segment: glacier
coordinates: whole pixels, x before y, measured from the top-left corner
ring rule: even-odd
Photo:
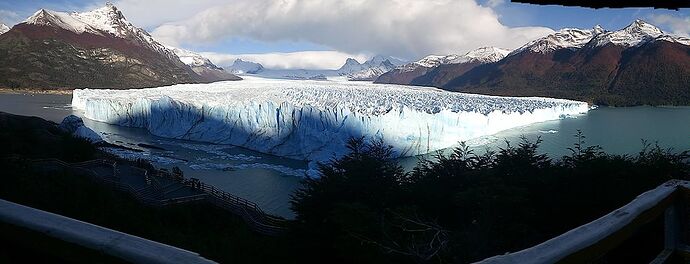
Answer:
[[[241,81],[200,84],[181,84],[155,88],[125,90],[75,89],[71,105],[89,119],[122,126],[145,128],[152,134],[163,137],[234,145],[269,154],[296,159],[318,161],[345,154],[347,140],[352,137],[380,138],[393,147],[396,156],[411,156],[451,147],[458,142],[496,133],[511,128],[586,113],[589,108],[588,103],[561,99],[529,97],[502,97],[449,92],[434,88],[341,81],[303,81],[268,79],[249,77]]]

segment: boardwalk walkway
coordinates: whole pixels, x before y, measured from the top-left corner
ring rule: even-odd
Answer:
[[[187,179],[182,176],[163,170],[147,170],[109,160],[95,160],[77,163],[68,163],[55,159],[33,160],[36,166],[46,170],[59,170],[68,169],[76,173],[89,176],[114,188],[128,193],[145,204],[156,206],[163,206],[191,202],[206,201],[231,212],[243,218],[252,229],[259,233],[272,236],[279,235],[285,232],[287,223],[285,219],[268,214],[262,211],[258,205],[245,199],[215,188],[194,178]]]

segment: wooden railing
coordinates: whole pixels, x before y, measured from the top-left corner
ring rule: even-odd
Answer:
[[[101,164],[113,166],[112,162],[101,160],[95,160],[70,164],[58,159],[48,158],[50,159],[42,159],[32,160],[33,163],[51,163],[60,166],[61,168],[70,170],[79,173],[88,175],[90,179],[95,180],[117,190],[125,192],[144,203],[151,205],[160,205],[159,201],[142,196],[140,191],[128,184],[120,182],[116,177],[105,177],[90,169],[81,166],[92,164]]]
[[[128,234],[107,228],[48,212],[7,201],[0,199],[0,222],[16,226],[40,234],[94,250],[99,254],[108,255],[132,263],[149,263],[156,264],[179,263],[194,263],[205,264],[216,263],[201,256],[197,253]],[[45,250],[40,243],[35,245],[28,245],[34,253],[40,253]],[[71,250],[69,254],[75,254]]]
[[[216,188],[212,185],[206,184],[195,178],[186,179],[179,175],[163,170],[157,170],[155,174],[156,176],[170,179],[176,181],[189,187],[200,191],[208,195],[208,200],[216,205],[232,212],[240,216],[258,232],[267,235],[278,235],[284,233],[288,222],[284,219],[265,213],[256,203]]]
[[[201,192],[201,194],[175,198],[165,199],[154,199],[146,197],[142,194],[144,188],[139,190],[125,183],[120,182],[119,179],[116,165],[113,161],[105,160],[95,160],[76,163],[71,164],[57,159],[43,159],[39,160],[31,160],[35,163],[51,163],[56,164],[63,168],[84,173],[116,189],[127,193],[146,204],[158,206],[165,206],[202,200],[206,199],[213,204],[222,208],[228,210],[241,217],[256,231],[262,234],[273,236],[283,234],[287,229],[288,221],[282,218],[274,216],[264,212],[256,203],[216,188],[214,186],[206,184],[195,178],[186,179],[181,175],[172,173],[165,170],[155,170],[151,172],[141,168],[130,166],[129,170],[139,170],[141,175],[145,177],[149,187],[156,193],[163,194],[163,190],[157,178],[163,178],[168,179]],[[109,166],[113,167],[113,177],[104,177],[93,170],[84,167],[95,164]]]
[[[538,245],[513,253],[492,257],[476,263],[487,264],[520,263],[583,263],[598,262],[604,256],[632,238],[638,230],[656,220],[663,220],[663,232],[664,240],[663,249],[651,263],[670,263],[674,260],[686,263],[690,262],[690,238],[685,236],[683,229],[687,230],[688,220],[685,213],[688,207],[686,199],[690,196],[690,182],[675,180],[671,180],[654,189],[642,194],[626,205],[596,220],[571,230],[559,236]]]

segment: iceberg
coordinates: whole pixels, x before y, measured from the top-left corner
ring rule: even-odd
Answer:
[[[152,134],[163,137],[234,145],[269,154],[296,159],[319,161],[346,154],[346,141],[351,137],[380,138],[393,147],[396,156],[409,156],[423,154],[450,147],[459,142],[492,134],[511,128],[586,113],[589,108],[588,103],[568,100],[531,97],[501,97],[450,92],[434,88],[341,81],[301,81],[268,79],[249,77],[241,81],[200,84],[183,84],[154,88],[126,90],[74,89],[72,105],[90,119],[116,125],[145,128]]]

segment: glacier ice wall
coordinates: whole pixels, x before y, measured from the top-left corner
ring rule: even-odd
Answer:
[[[153,134],[164,137],[235,145],[269,154],[298,159],[321,160],[346,153],[345,142],[352,137],[379,137],[392,146],[398,156],[418,155],[449,147],[460,141],[491,134],[506,129],[583,113],[589,109],[587,103],[560,99],[499,97],[448,92],[433,88],[337,81],[298,81],[249,78],[243,81],[206,84],[186,84],[155,88],[131,90],[101,90],[83,89],[74,91],[72,106],[84,111],[84,116],[90,119],[117,125],[145,128]]]

